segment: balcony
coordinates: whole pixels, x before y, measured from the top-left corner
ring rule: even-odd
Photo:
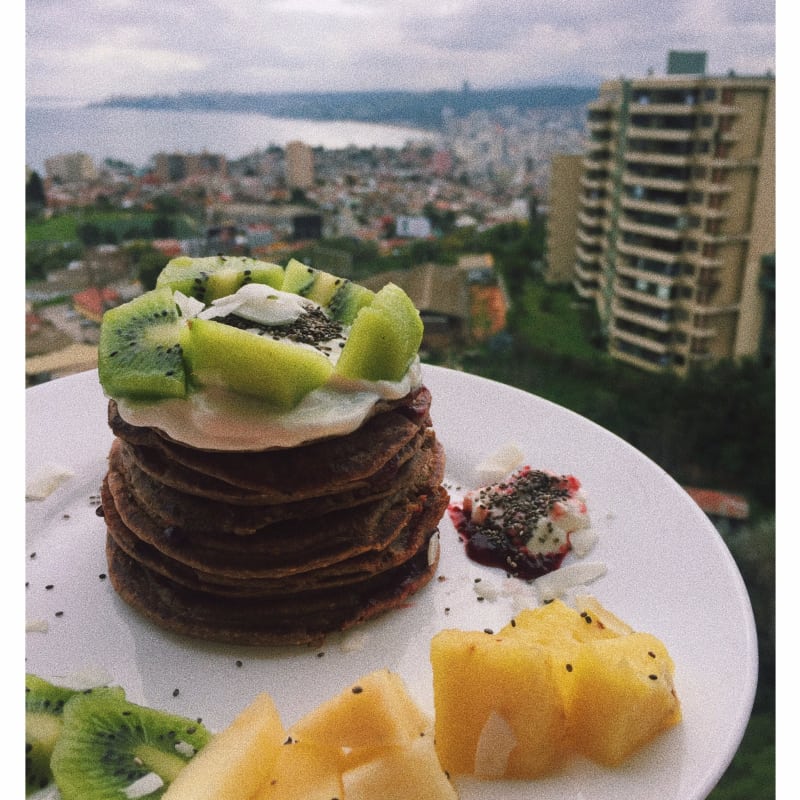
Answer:
[[[612,303],[612,312],[615,316],[657,331],[665,333],[670,331],[673,326],[672,313],[664,309],[660,310],[656,309],[644,310],[648,307],[641,303],[627,304],[616,298]],[[640,295],[636,293],[627,292],[618,294],[618,298],[628,295],[638,299]]]
[[[685,236],[685,232],[676,228],[662,227],[664,226],[646,224],[634,221],[623,215],[619,221],[619,226],[620,230],[626,232],[655,239],[670,240],[676,242]],[[655,246],[654,249],[659,250]]]
[[[616,338],[622,340],[654,354],[662,355],[670,353],[670,343],[655,340],[643,333],[638,333],[631,331],[619,326],[616,321],[612,321],[609,331],[612,338]]]
[[[661,191],[686,191],[690,188],[691,183],[688,177],[678,177],[672,178],[664,176],[655,176],[626,169],[622,175],[622,180],[623,184],[632,186],[637,185],[641,186],[646,189],[653,189]]]
[[[673,203],[665,201],[658,201],[641,198],[637,198],[627,195],[622,198],[621,204],[623,208],[638,211],[660,214],[671,215],[676,218],[685,213],[686,208],[685,204]]]

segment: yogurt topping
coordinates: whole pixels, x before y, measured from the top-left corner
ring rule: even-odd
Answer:
[[[590,526],[585,498],[578,479],[570,475],[558,475],[524,466],[512,474],[504,481],[467,492],[460,504],[451,504],[449,514],[466,547],[469,556],[482,563],[503,568],[509,573],[525,579],[532,579],[557,569],[570,549],[570,534]]]
[[[345,435],[357,429],[371,414],[376,404],[382,400],[399,400],[422,385],[420,360],[416,357],[400,382],[346,379],[336,374],[323,386],[311,392],[294,408],[287,412],[277,412],[258,399],[235,394],[220,387],[204,387],[200,390],[191,390],[186,398],[174,398],[149,401],[117,398],[119,416],[132,425],[158,428],[175,440],[200,449],[235,451],[256,451],[274,447],[292,447],[324,437]],[[321,306],[296,294],[276,290],[266,285],[248,284],[232,295],[220,299],[208,307],[195,303],[176,292],[176,300],[186,318],[196,316],[209,319],[233,314],[258,325],[279,325],[291,323],[304,313]],[[341,350],[336,339],[319,349],[334,363]],[[340,341],[346,341],[347,331],[345,327]]]

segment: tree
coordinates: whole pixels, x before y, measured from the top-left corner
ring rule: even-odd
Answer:
[[[26,192],[25,196],[26,202],[26,214],[35,215],[41,212],[46,206],[46,196],[42,179],[37,171],[32,171],[26,183]]]

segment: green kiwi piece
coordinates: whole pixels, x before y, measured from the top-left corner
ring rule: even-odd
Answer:
[[[64,707],[62,732],[55,745],[51,760],[52,771],[62,800],[129,800],[128,787],[151,773],[158,774],[165,787],[148,794],[149,798],[161,797],[169,784],[197,752],[211,740],[211,734],[200,722],[135,704],[124,698],[118,690],[101,688],[75,695]]]
[[[78,692],[68,688],[57,686],[35,675],[25,674],[25,732],[26,754],[25,764],[26,786],[26,795],[44,788],[52,782],[53,776],[50,765],[51,756],[57,740],[60,736],[63,724],[62,714],[65,704]]]
[[[181,341],[186,331],[186,324],[177,307],[170,288],[165,287],[146,292],[133,300],[109,310],[103,316],[98,351],[98,374],[101,385],[108,396],[146,399],[164,397],[184,397],[186,393],[186,376],[183,362]]]
[[[267,284],[277,289],[281,288],[284,278],[284,270],[280,265],[247,257],[219,255],[215,256],[196,258],[181,256],[171,259],[157,277],[156,288],[166,286],[209,304],[214,300],[234,293],[244,284],[253,282]]]
[[[190,333],[185,342],[185,355],[193,380],[200,385],[213,385],[225,387],[236,393],[262,399],[278,410],[288,410],[297,405],[304,396],[327,381],[333,370],[331,362],[320,351],[286,340],[276,340],[212,320],[194,319],[189,322]]]
[[[344,325],[351,325],[361,308],[370,305],[374,298],[375,292],[361,285],[345,279],[332,296],[328,304],[328,311],[332,318],[340,322]]]
[[[362,308],[355,317],[346,343],[341,353],[335,368],[336,373],[344,377],[374,381],[382,380],[397,381],[403,377],[419,348],[422,339],[423,325],[419,313],[408,296],[399,286],[389,283],[376,293],[370,305]]]
[[[306,297],[322,306],[327,306],[339,288],[345,283],[344,279],[330,273],[310,267],[295,259],[290,259],[286,267],[283,284],[281,288],[283,291],[292,292]]]

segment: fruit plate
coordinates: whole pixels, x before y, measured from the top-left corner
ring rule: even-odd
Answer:
[[[579,797],[700,800],[710,792],[735,754],[748,720],[757,681],[757,650],[754,620],[746,588],[725,543],[697,505],[663,470],[625,442],[584,418],[529,393],[460,372],[425,365],[422,374],[433,395],[432,420],[447,453],[447,483],[454,499],[477,483],[476,468],[499,449],[514,443],[532,466],[577,476],[583,483],[597,544],[583,560],[606,568],[587,590],[634,628],[653,633],[665,643],[676,664],[676,688],[683,706],[684,721],[618,768],[609,770],[578,759],[557,775],[532,782],[480,782],[457,779],[461,800],[515,800],[534,796],[555,800]],[[123,686],[132,701],[204,720],[213,731],[221,729],[262,690],[271,693],[287,725],[368,672],[385,666],[400,673],[415,700],[432,712],[429,640],[442,627],[497,630],[521,606],[539,603],[534,587],[469,561],[447,515],[442,521],[439,575],[404,607],[314,648],[252,648],[205,643],[165,633],[146,622],[121,601],[105,578],[104,523],[95,511],[112,436],[106,424],[106,403],[94,370],[26,389],[28,480],[42,472],[60,471],[66,479],[44,499],[26,501],[26,670],[53,681],[98,675]]]

